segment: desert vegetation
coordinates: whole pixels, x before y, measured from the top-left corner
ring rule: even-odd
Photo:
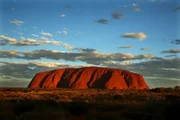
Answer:
[[[15,120],[13,119],[22,120],[63,120],[64,116],[68,116],[72,110],[81,112],[85,112],[87,120],[158,120],[164,120],[171,116],[171,120],[172,118],[178,115],[178,110],[180,110],[180,91],[179,86],[172,88],[156,88],[148,90],[136,90],[132,89],[128,90],[119,90],[115,89],[111,90],[103,89],[60,89],[61,88],[53,89],[49,89],[15,88],[0,88],[0,119],[5,120]]]

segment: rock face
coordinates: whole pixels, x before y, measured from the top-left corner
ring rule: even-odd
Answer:
[[[125,70],[112,68],[94,67],[84,67],[82,68],[65,68],[49,71],[41,72],[36,74],[32,80],[28,87],[31,88],[75,88],[79,89],[92,88],[113,89],[149,89],[149,88],[144,79],[142,75]]]

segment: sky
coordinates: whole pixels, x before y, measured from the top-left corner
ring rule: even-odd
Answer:
[[[180,0],[0,0],[0,87],[27,87],[34,76],[38,72],[68,67],[77,67],[96,66],[123,69],[138,73],[143,75],[145,80],[150,88],[161,87],[172,87],[180,85],[180,26],[179,22],[180,16]]]

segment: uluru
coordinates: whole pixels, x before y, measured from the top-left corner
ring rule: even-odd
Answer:
[[[145,89],[149,89],[149,88],[144,79],[142,75],[137,73],[131,72],[127,70],[119,69],[115,68],[95,67],[83,67],[81,68],[64,68],[53,70],[41,72],[37,73],[32,80],[28,86],[30,88],[65,88],[84,89],[89,88],[108,89],[141,89],[139,90]]]

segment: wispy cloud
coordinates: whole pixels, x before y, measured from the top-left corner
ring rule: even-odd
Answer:
[[[6,45],[6,41],[0,40],[0,46],[2,46]]]
[[[36,34],[32,34],[32,36],[37,37],[38,37],[40,36]]]
[[[134,7],[137,7],[139,5],[136,3],[132,3],[133,8]]]
[[[8,76],[2,75],[0,81],[0,87],[27,87],[29,83],[31,80],[30,78],[26,79],[28,78],[23,78],[23,76],[17,78],[12,76],[6,75]]]
[[[145,51],[149,50],[149,48],[140,48],[140,50]]]
[[[49,39],[45,37],[42,37],[40,38],[44,41],[49,41]]]
[[[1,82],[2,83],[8,86],[8,83],[5,83],[5,81],[11,82],[9,84],[15,85],[19,87],[22,85],[18,84],[16,85],[17,80],[22,80],[22,82],[29,81],[24,84],[27,85],[28,85],[30,81],[34,77],[36,73],[44,71],[57,69],[60,68],[76,67],[80,67],[88,65],[89,64],[80,65],[76,64],[78,65],[69,64],[58,62],[53,61],[51,62],[18,62],[14,62],[0,61],[0,78],[1,76],[0,82],[0,86],[2,86]],[[13,81],[8,81],[11,80]],[[12,72],[9,72],[10,71]]]
[[[147,83],[149,83],[150,88],[152,84],[150,84],[153,80],[153,87],[155,87],[158,82],[157,81],[157,80],[161,81],[161,80],[165,83],[171,83],[172,87],[174,85],[180,84],[180,82],[178,78],[180,77],[180,59],[178,58],[175,58],[171,59],[164,59],[152,60],[144,62],[140,62],[136,63],[130,60],[121,61],[111,60],[106,61],[102,62],[102,66],[124,69],[134,72],[142,74],[145,78]],[[49,62],[38,62],[34,61],[30,62],[14,62],[0,61],[0,73],[1,77],[0,84],[2,87],[2,84],[8,86],[8,83],[3,82],[5,81],[5,80],[9,82],[13,85],[15,86],[28,85],[30,81],[36,73],[43,71],[51,70],[59,68],[76,67],[82,67],[81,65],[65,64],[66,63],[54,62],[55,61]],[[16,78],[16,80],[22,80],[22,77],[24,81],[19,81],[19,82],[23,82],[23,84],[16,84],[13,78]],[[47,55],[45,53],[46,51],[48,55],[49,54],[46,50],[43,55]],[[89,64],[91,65],[95,66],[97,65]],[[11,79],[13,81],[8,81]],[[167,81],[164,79],[165,77]],[[29,82],[25,82],[25,81],[27,81]]]
[[[63,7],[66,8],[71,8],[73,6],[71,4],[67,4]]]
[[[167,50],[160,52],[163,53],[180,53],[180,49],[169,49],[171,50]]]
[[[19,26],[25,23],[23,21],[15,20],[13,21],[12,21],[9,23]]]
[[[43,71],[55,69],[62,67],[73,67],[73,65],[57,62],[34,62],[36,61],[32,62],[12,62],[0,61],[0,72],[1,76],[9,76],[19,78],[27,78],[32,79],[34,75],[38,72],[42,71],[43,69]],[[9,72],[10,71],[12,72]]]
[[[170,43],[175,44],[179,45],[180,43],[180,39],[176,39],[178,40],[175,40]]]
[[[64,28],[62,31],[58,31],[55,33],[60,34],[67,35],[68,33],[68,29]]]
[[[104,19],[98,19],[100,20],[95,20],[95,22],[102,24],[108,24],[108,20]]]
[[[67,35],[68,33],[68,31],[67,30],[63,30],[62,33],[62,34]]]
[[[125,33],[121,35],[122,37],[127,38],[133,38],[141,40],[140,41],[146,38],[147,36],[147,35],[141,32],[137,33]]]
[[[62,31],[58,31],[55,33],[59,34],[62,34]]]
[[[174,9],[173,10],[173,11],[177,11],[180,10],[180,6],[179,6]]]
[[[148,0],[152,2],[156,2],[156,0]]]
[[[161,2],[166,2],[170,0],[168,0],[161,0]]]
[[[121,61],[123,62],[115,61],[105,61],[104,64],[105,66],[112,67],[115,65],[123,67],[126,66],[130,65],[134,64],[136,64],[130,61]]]
[[[0,54],[1,52],[0,57],[1,58],[9,58],[9,59],[13,58],[17,58],[17,59],[21,57],[21,54],[18,55],[19,52],[16,50],[0,50]]]
[[[0,40],[3,40],[9,43],[13,43],[18,41],[14,38],[9,37],[2,35],[0,36]]]
[[[78,32],[77,31],[76,36],[84,35],[84,33],[82,32]]]
[[[97,49],[85,48],[76,48],[78,51],[83,52],[95,52],[96,50]]]
[[[177,55],[171,55],[173,54],[169,55],[163,56],[167,58],[173,57],[177,57]]]
[[[49,50],[43,50],[25,51],[22,52],[18,51],[7,51],[1,50],[0,52],[4,54],[0,55],[0,58],[8,58],[9,55],[14,58],[19,58],[27,60],[37,60],[42,58],[54,60],[59,60],[76,61],[80,61],[84,62],[88,64],[100,65],[101,64],[105,61],[114,60],[112,61],[117,61],[136,60],[140,60],[151,59],[155,58],[155,56],[151,54],[146,54],[134,55],[130,53],[107,53],[99,52],[93,49],[83,48],[85,49],[79,49],[67,44],[63,44],[63,46],[67,49],[73,50],[77,50],[80,52],[65,52]],[[13,57],[12,55],[13,52]]]
[[[133,48],[133,46],[121,46],[118,48]]]
[[[11,8],[12,11],[15,11],[15,8]]]
[[[67,15],[63,14],[60,14],[60,17],[65,17]]]
[[[137,7],[132,9],[136,12],[140,12],[141,11],[140,8]]]
[[[75,50],[76,48],[71,45],[66,43],[62,43],[62,46],[67,49],[70,50]]]
[[[43,31],[39,34],[43,34],[41,35],[52,37],[53,35],[47,32],[43,32]]]
[[[180,59],[178,58],[174,58],[172,59],[159,59],[142,62],[136,63],[135,62],[131,63],[131,61],[129,61],[130,63],[125,66],[120,62],[122,61],[110,62],[105,62],[104,65],[111,67],[122,68],[132,71],[136,71],[137,73],[144,74],[142,75],[146,77],[148,76],[152,76],[150,77],[154,76],[155,73],[157,76],[161,76],[163,78],[179,78],[180,76]]]
[[[38,46],[44,44],[48,44],[61,45],[61,42],[60,41],[56,41],[52,39],[53,40],[50,40],[44,37],[41,37],[41,40],[34,39],[30,38],[26,38],[22,37],[21,38],[20,40],[16,40],[15,38],[11,38],[6,36],[1,35],[0,38],[0,43],[1,43],[0,45],[5,45],[7,44],[15,46]]]
[[[124,17],[124,15],[116,12],[113,12],[112,14],[112,18],[117,19],[125,18]]]
[[[15,33],[20,35],[24,35],[23,34],[22,32],[12,31]]]

